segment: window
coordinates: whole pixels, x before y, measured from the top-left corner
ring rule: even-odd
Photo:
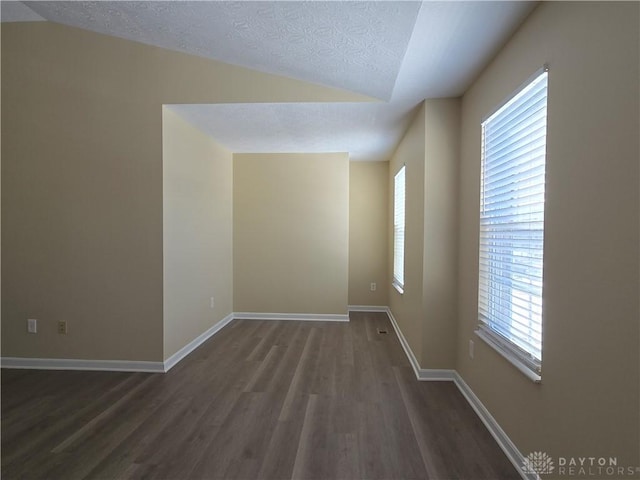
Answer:
[[[405,222],[405,166],[402,166],[394,178],[394,252],[393,275],[393,285],[401,294],[404,290],[404,266]]]
[[[547,111],[547,73],[545,69],[493,114],[482,123],[482,161],[479,254],[479,321],[478,334],[535,382],[541,379],[542,345],[543,238],[544,234],[545,170]]]

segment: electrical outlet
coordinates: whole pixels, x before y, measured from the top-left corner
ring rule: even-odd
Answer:
[[[28,333],[35,334],[37,333],[37,319],[27,319],[27,329]]]
[[[473,340],[469,340],[469,355],[472,360],[474,357],[474,344]]]
[[[370,286],[370,290],[372,291],[376,291],[377,287],[377,284],[375,283],[371,283]]]
[[[58,324],[58,334],[67,334],[67,322],[65,321],[59,321]]]
[[[210,297],[210,308],[213,309],[215,304],[214,301],[214,297]]]

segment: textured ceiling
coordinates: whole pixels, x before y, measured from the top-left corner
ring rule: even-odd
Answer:
[[[46,20],[21,2],[15,1],[2,1],[0,8],[0,20],[3,22],[20,22],[41,21]]]
[[[52,2],[28,2],[32,10],[49,20],[145,43],[173,49],[259,70],[364,93],[380,99],[389,100],[420,6],[420,2],[298,2],[294,1],[274,2],[189,1],[159,2]],[[369,79],[364,85],[362,78]]]
[[[462,1],[428,2],[369,1],[253,2],[205,1],[135,2],[103,1],[96,2],[16,2],[21,8],[11,8],[11,21],[44,19],[276,74],[352,91],[383,100],[370,103],[340,103],[176,105],[170,107],[234,152],[303,152],[348,151],[354,160],[385,160],[391,155],[410,121],[417,105],[425,98],[460,96],[538,2],[506,1]],[[2,2],[2,20],[7,22],[6,3]]]
[[[221,140],[226,147],[235,152],[251,153],[272,152],[300,152],[311,153],[334,152],[348,152],[353,160],[387,160],[395,148],[406,127],[405,115],[390,113],[388,103],[265,103],[259,104],[178,105],[169,107],[191,123],[198,126],[213,137]]]

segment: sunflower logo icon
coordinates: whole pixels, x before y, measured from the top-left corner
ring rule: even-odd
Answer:
[[[555,468],[551,457],[544,452],[532,452],[524,459],[523,466],[524,472],[528,474],[551,474]]]

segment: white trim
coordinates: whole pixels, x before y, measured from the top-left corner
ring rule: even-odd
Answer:
[[[235,312],[233,315],[235,319],[260,320],[282,320],[305,321],[325,321],[348,322],[349,318],[348,314],[319,314],[283,313],[264,313],[242,312]]]
[[[388,307],[386,306],[378,306],[356,305],[349,305],[348,307],[348,311],[351,312],[351,311],[356,312],[383,312],[388,313]]]
[[[418,380],[423,381],[454,381],[457,374],[456,370],[450,369],[419,369],[418,374]]]
[[[455,371],[454,382],[462,394],[478,416],[502,450],[524,480],[541,480],[537,474],[528,474],[524,472],[523,467],[525,458],[494,418],[458,373]]]
[[[188,355],[211,337],[214,335],[234,319],[234,314],[231,313],[180,349],[163,362],[163,371],[167,372]]]
[[[61,370],[115,371],[135,372],[164,373],[164,367],[163,362],[143,361],[107,360],[63,359],[46,358],[1,357],[0,362],[1,368],[20,369]]]
[[[225,318],[197,337],[163,362],[141,361],[101,360],[67,359],[38,358],[4,357],[0,359],[1,368],[19,369],[64,370],[111,371],[165,373],[225,326],[234,318],[233,314],[229,314]]]
[[[390,309],[387,306],[387,314],[390,320],[395,332],[406,355],[417,379],[421,381],[420,374],[420,366],[407,341],[400,329]]]
[[[535,383],[541,383],[541,375],[535,372],[530,365],[518,356],[514,348],[507,344],[489,330],[482,324],[481,328],[476,329],[474,333],[480,338],[489,346],[502,356],[528,378]]]

